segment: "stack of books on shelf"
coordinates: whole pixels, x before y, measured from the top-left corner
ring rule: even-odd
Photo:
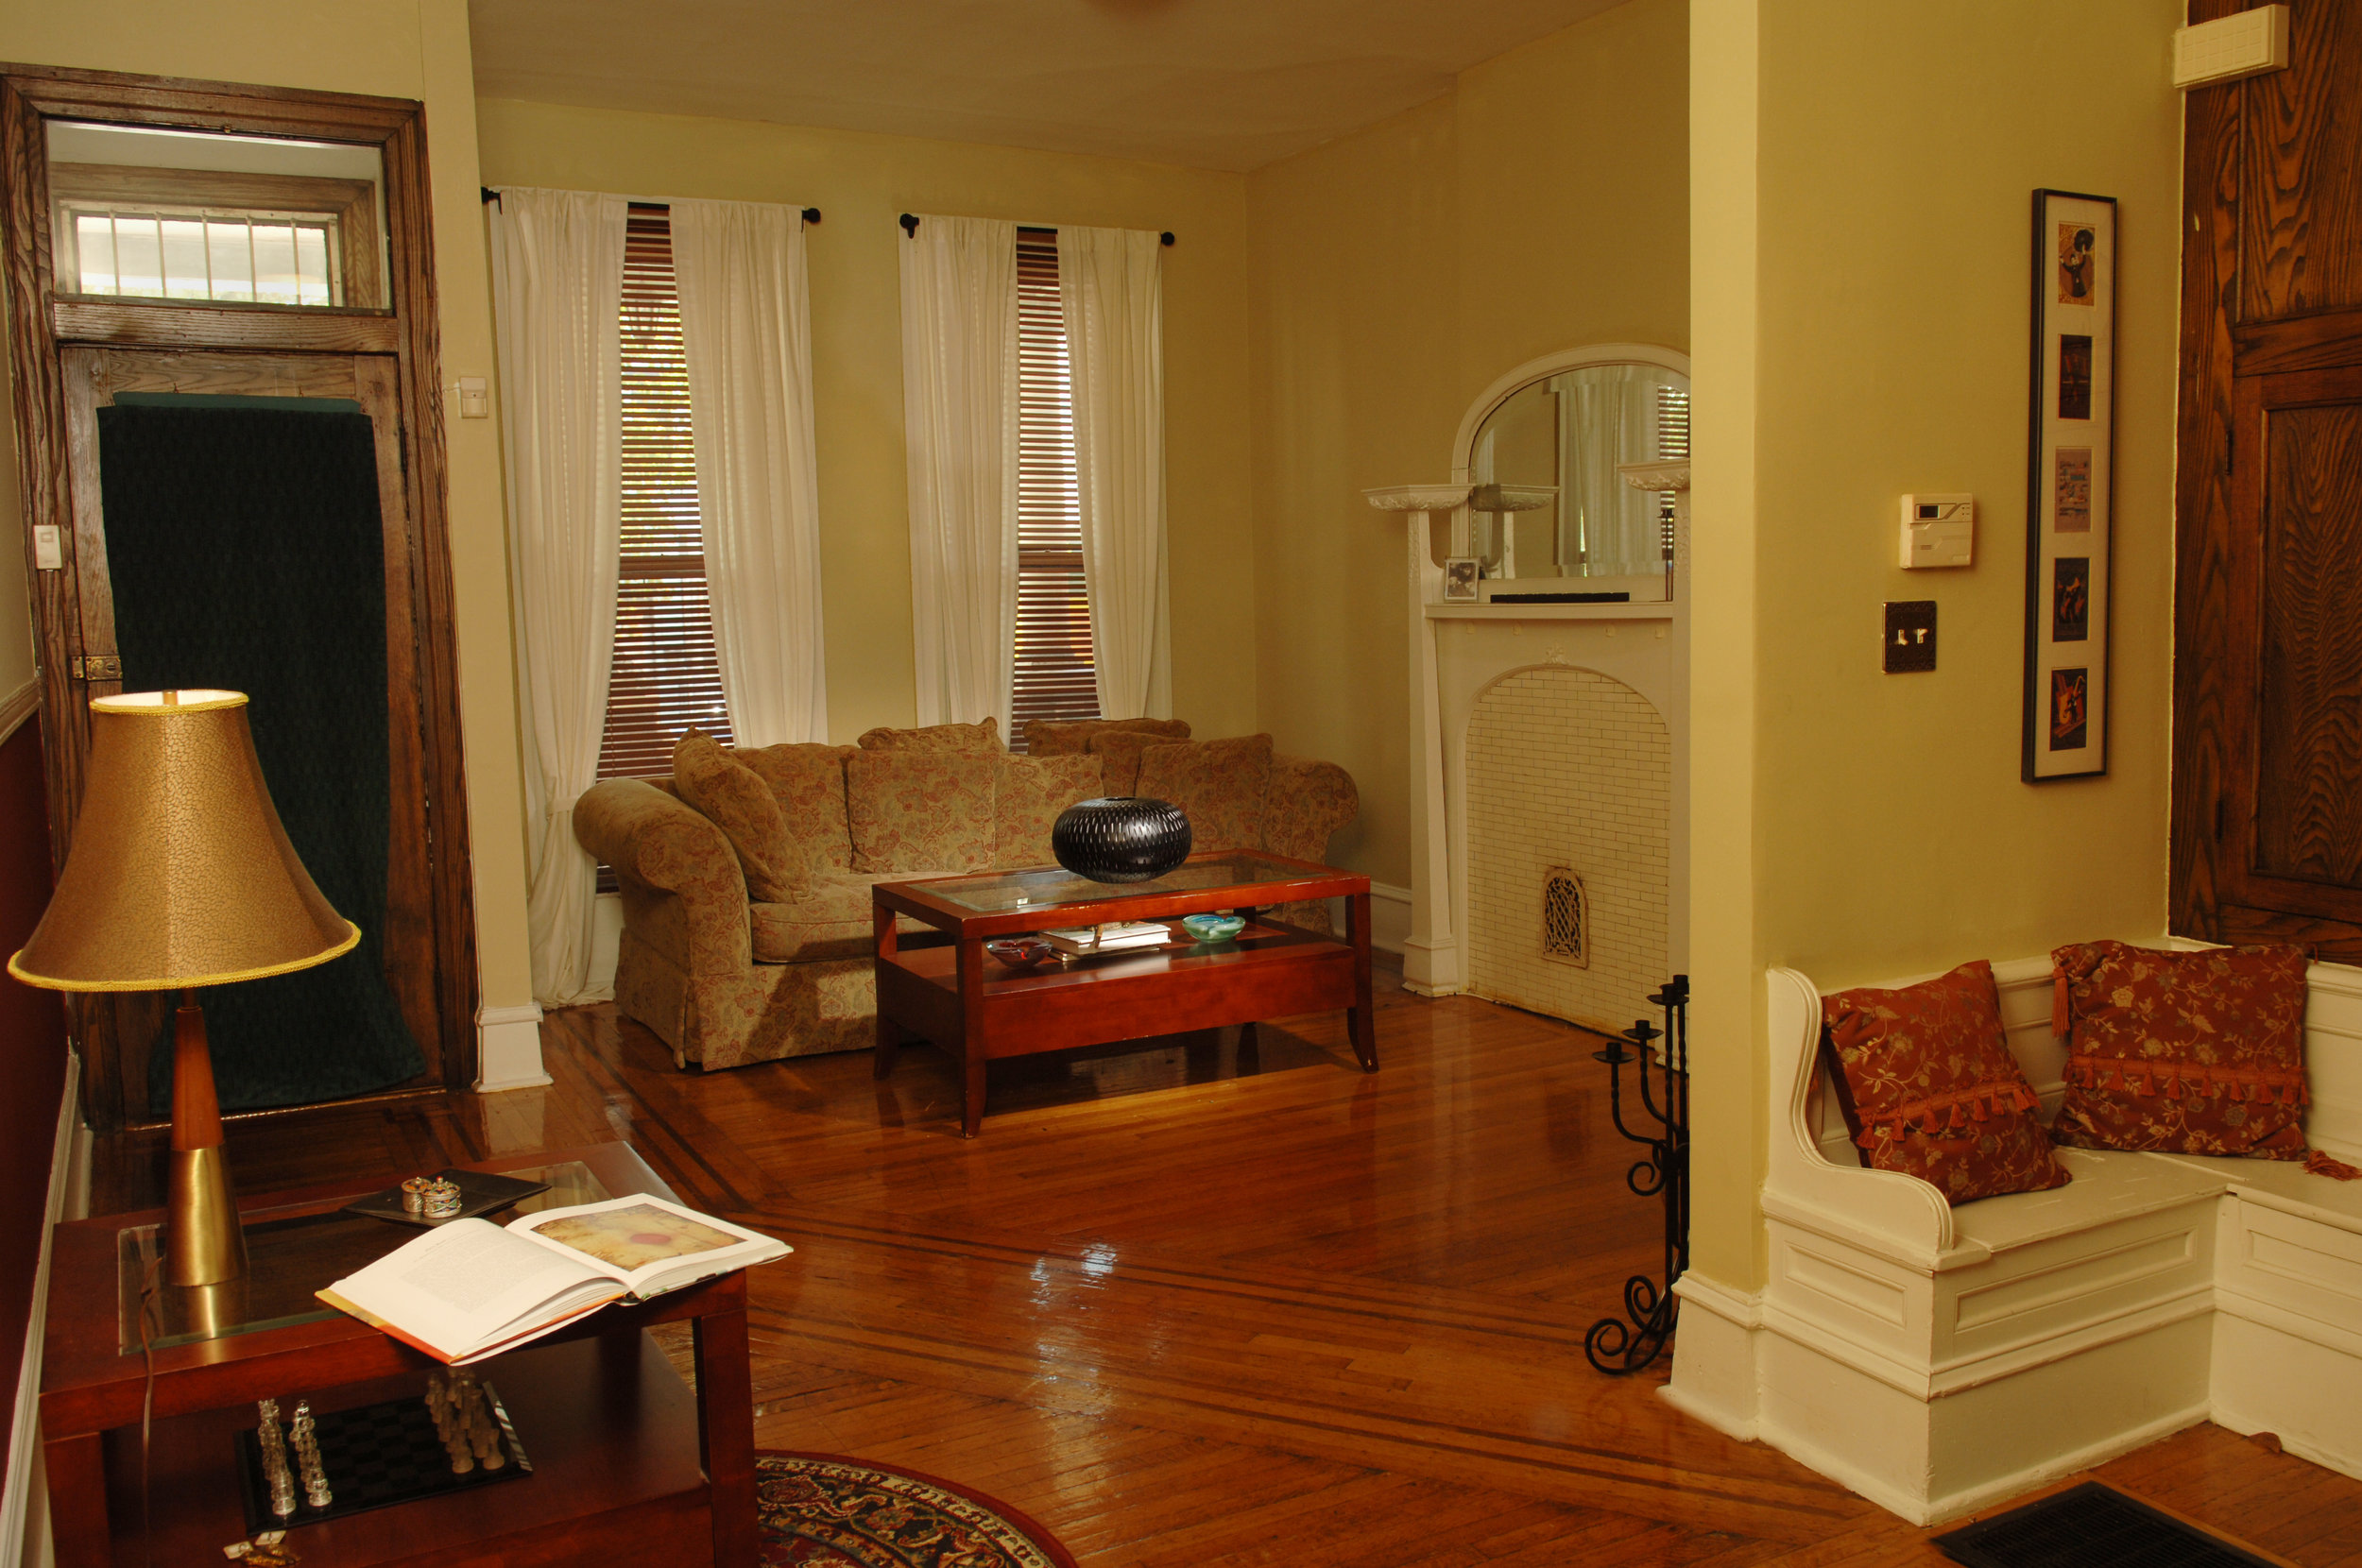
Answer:
[[[1041,937],[1063,953],[1083,956],[1156,946],[1173,941],[1173,932],[1162,922],[1143,921],[1041,931]]]

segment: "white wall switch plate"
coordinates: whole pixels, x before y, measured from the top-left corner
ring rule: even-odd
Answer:
[[[34,526],[35,563],[38,570],[62,570],[62,553],[60,526],[52,524]]]
[[[2289,48],[2289,7],[2283,3],[2249,9],[2207,23],[2178,28],[2174,33],[2173,85],[2183,90],[2237,79],[2286,67]]]
[[[1901,499],[1900,565],[1907,569],[1967,567],[1973,563],[1975,506],[1973,494],[1905,494]]]
[[[488,378],[477,376],[460,376],[456,383],[461,418],[489,418]]]

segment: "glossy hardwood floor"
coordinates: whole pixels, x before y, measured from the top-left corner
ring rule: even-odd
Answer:
[[[601,1007],[557,1014],[544,1026],[552,1088],[309,1113],[231,1128],[231,1162],[244,1189],[348,1177],[366,1183],[494,1152],[625,1138],[694,1202],[782,1235],[799,1250],[754,1280],[759,1442],[880,1458],[975,1485],[1036,1515],[1090,1567],[1272,1563],[1302,1568],[1685,1564],[1857,1565],[1941,1563],[1926,1536],[1763,1446],[1737,1443],[1680,1417],[1654,1396],[1665,1372],[1608,1380],[1584,1364],[1581,1334],[1654,1258],[1655,1209],[1623,1190],[1634,1150],[1611,1130],[1597,1040],[1560,1023],[1463,998],[1422,1001],[1380,976],[1379,1074],[1356,1071],[1338,1017],[1263,1025],[1250,1043],[1230,1032],[995,1065],[983,1136],[960,1140],[958,1077],[932,1048],[907,1048],[891,1081],[873,1082],[866,1055],[811,1058],[708,1076],[676,1072],[653,1035]],[[2362,1562],[2362,1484],[2202,1425],[2103,1467],[2101,1478],[2307,1568]],[[95,1192],[110,1208],[155,1202],[159,1150],[128,1138],[101,1151]]]

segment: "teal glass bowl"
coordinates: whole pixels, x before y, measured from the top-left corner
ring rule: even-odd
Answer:
[[[1181,923],[1194,940],[1203,943],[1213,943],[1230,940],[1240,934],[1246,923],[1244,917],[1236,914],[1201,913],[1183,916]]]

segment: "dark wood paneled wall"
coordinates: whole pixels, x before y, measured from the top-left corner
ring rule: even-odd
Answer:
[[[0,1389],[14,1391],[20,1371],[50,1182],[55,1129],[66,1075],[67,1052],[64,1011],[57,995],[29,987],[0,972]],[[52,888],[40,724],[29,717],[0,741],[0,952],[12,953],[22,947],[45,908]],[[0,1416],[0,1453],[6,1453],[13,1402]]]

